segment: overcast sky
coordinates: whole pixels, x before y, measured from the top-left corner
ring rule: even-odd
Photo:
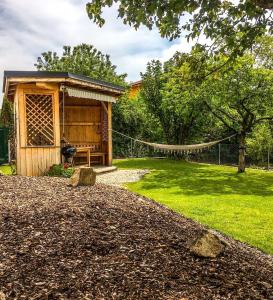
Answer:
[[[99,50],[110,55],[112,61],[117,67],[118,72],[123,73],[128,73],[128,81],[134,81],[139,79],[139,73],[145,70],[146,63],[152,59],[159,59],[164,61],[170,58],[175,51],[189,51],[190,46],[183,38],[179,39],[172,43],[165,39],[161,38],[156,29],[151,31],[145,28],[136,31],[128,26],[124,25],[120,19],[117,19],[117,12],[114,7],[105,10],[104,15],[106,19],[106,25],[102,28],[100,28],[89,20],[85,10],[85,5],[89,0],[0,0],[0,78],[2,78],[3,70],[35,70],[34,64],[37,58],[42,52],[50,50],[61,54],[63,45],[76,45],[82,43],[87,43],[92,44]]]

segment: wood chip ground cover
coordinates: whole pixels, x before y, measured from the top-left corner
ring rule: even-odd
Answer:
[[[68,187],[66,179],[48,178],[30,178],[15,176],[1,176],[0,181],[0,292],[8,299],[226,299],[273,299],[273,258],[234,240],[226,238],[229,245],[223,255],[215,259],[198,258],[189,253],[188,246],[204,227],[153,202],[123,189],[100,184],[90,187]]]

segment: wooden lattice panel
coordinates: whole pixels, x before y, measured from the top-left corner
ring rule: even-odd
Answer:
[[[52,95],[34,94],[25,94],[26,106],[26,116],[27,138],[27,146],[39,146],[54,145],[54,135],[53,112],[53,99]]]

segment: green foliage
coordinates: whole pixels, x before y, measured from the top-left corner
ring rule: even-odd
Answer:
[[[273,119],[273,71],[259,64],[258,60],[255,61],[255,56],[246,55],[234,61],[233,66],[228,66],[228,68],[222,68],[205,80],[202,84],[200,96],[204,101],[213,115],[217,118],[232,132],[238,134],[240,147],[239,146],[238,172],[245,172],[246,138],[256,125],[268,120]],[[227,61],[228,57],[220,57],[220,60]]]
[[[204,64],[196,70],[192,61],[197,59],[204,54],[202,53],[195,53],[193,50],[189,55],[183,53],[181,54],[177,53],[172,61],[172,66],[169,61],[165,65],[164,80],[164,84],[161,92],[163,97],[162,106],[169,124],[169,131],[171,134],[171,139],[174,144],[181,144],[194,143],[198,140],[200,140],[200,132],[203,136],[206,128],[210,122],[210,117],[206,112],[206,108],[203,102],[198,96],[198,94],[200,83],[200,75],[206,71],[206,65]],[[204,140],[204,135],[201,139]]]
[[[255,62],[251,56],[246,55],[236,61],[231,68],[224,70],[220,70],[204,82],[203,81],[201,96],[206,102],[211,110],[231,131],[247,134],[251,132],[256,124],[269,119],[273,118],[273,74],[272,70],[266,69],[264,67],[254,66]]]
[[[13,109],[12,105],[8,99],[4,97],[2,105],[2,107],[0,115],[0,124],[4,125],[5,126],[9,127],[13,126],[14,121],[13,114]]]
[[[15,174],[13,172],[13,167],[15,166],[11,167],[10,165],[1,165],[0,168],[0,172],[1,172],[5,175],[11,175]]]
[[[235,60],[230,64],[228,55],[211,55],[202,47],[197,47],[189,54],[177,53],[163,65],[160,61],[152,61],[148,63],[146,71],[142,76],[142,88],[140,94],[146,104],[148,111],[160,121],[164,135],[161,141],[170,144],[183,144],[203,142],[213,139],[224,137],[233,133],[238,133],[240,142],[239,171],[244,173],[245,163],[245,154],[246,138],[251,133],[255,126],[273,118],[273,74],[272,70],[273,62],[272,55],[273,41],[271,37],[266,36],[259,39],[258,43],[253,47],[253,51]]]
[[[68,164],[53,164],[46,173],[45,175],[48,176],[57,177],[61,177],[70,178],[72,176],[74,172],[74,168],[73,167],[69,167]]]
[[[247,151],[248,155],[252,160],[253,162],[258,163],[260,162],[263,163],[267,162],[268,152],[269,150],[270,155],[273,156],[273,130],[272,125],[271,127],[269,123],[261,123],[263,124],[258,124],[253,130],[252,134],[247,139]]]
[[[159,123],[157,119],[151,114],[147,110],[146,106],[141,97],[137,97],[133,99],[128,98],[128,94],[126,94],[118,100],[113,106],[113,129],[134,138],[147,139],[151,141],[158,140],[162,135],[162,131]],[[131,155],[131,140],[125,137],[121,136],[114,132],[113,133],[113,152],[115,157],[127,157]],[[143,149],[138,147],[139,151],[142,151],[142,156],[148,149]]]
[[[203,102],[197,97],[200,84],[200,75],[206,71],[206,64],[204,63],[197,68],[195,62],[203,57],[202,51],[193,51],[189,54],[181,53],[176,53],[173,58],[168,61],[163,65],[158,61],[153,61],[148,63],[146,71],[142,76],[142,88],[140,94],[144,101],[150,113],[154,115],[160,122],[163,129],[164,135],[163,140],[170,144],[183,144],[192,142],[198,140],[205,124],[207,126],[210,121],[210,117],[205,115],[205,107]]]
[[[224,52],[227,49],[231,49],[234,55],[242,54],[244,50],[251,47],[256,39],[267,32],[272,34],[273,28],[273,23],[272,12],[273,6],[272,1],[257,0],[227,1],[221,1],[217,0],[207,1],[183,0],[184,1],[140,0],[91,0],[86,7],[89,18],[93,20],[97,25],[102,26],[105,22],[102,16],[103,7],[117,5],[118,7],[118,17],[122,19],[124,23],[138,29],[142,24],[151,30],[155,25],[159,30],[161,35],[172,39],[179,37],[185,33],[188,39],[194,39],[204,34],[206,37],[214,42],[211,47],[212,50],[219,49]]]
[[[235,167],[208,165],[179,161],[175,163],[171,160],[145,159],[129,159],[127,160],[113,161],[118,168],[135,169],[150,169],[151,173],[144,176],[141,181],[134,183],[130,183],[126,185],[129,190],[153,199],[177,212],[224,233],[249,244],[255,246],[268,253],[273,254],[272,227],[273,229],[273,172],[249,169],[246,174],[236,174]]]
[[[161,92],[163,87],[163,72],[162,65],[160,61],[154,61],[154,60],[147,64],[146,72],[143,74],[141,74],[142,78],[142,86],[139,97],[142,99],[150,115],[153,115],[160,123],[164,133],[166,139],[168,142],[169,132],[169,122],[162,106],[163,101],[163,97]]]
[[[261,37],[260,37],[257,41],[255,45],[253,45],[252,53],[249,54],[252,54],[255,58],[256,64],[263,67],[267,69],[273,70],[273,49],[272,51],[273,45],[273,36],[266,35]]]
[[[91,45],[86,44],[82,44],[74,47],[68,46],[63,46],[63,53],[61,57],[58,56],[56,52],[52,52],[50,51],[42,53],[42,57],[38,57],[37,62],[35,65],[39,71],[64,71],[83,75],[88,76],[92,78],[111,82],[117,84],[125,85],[125,77],[128,75],[124,74],[118,75],[116,71],[116,66],[112,64],[110,60],[110,56],[103,54]]]

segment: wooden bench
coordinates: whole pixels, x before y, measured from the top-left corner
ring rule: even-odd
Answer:
[[[91,152],[90,155],[90,157],[97,157],[101,158],[102,164],[103,165],[105,165],[105,159],[106,153],[100,152]]]
[[[105,165],[105,161],[106,153],[100,151],[100,145],[94,144],[73,144],[73,146],[77,148],[76,156],[77,158],[77,153],[86,153],[88,167],[89,166],[91,165],[91,157],[98,157],[101,161],[102,165]]]

